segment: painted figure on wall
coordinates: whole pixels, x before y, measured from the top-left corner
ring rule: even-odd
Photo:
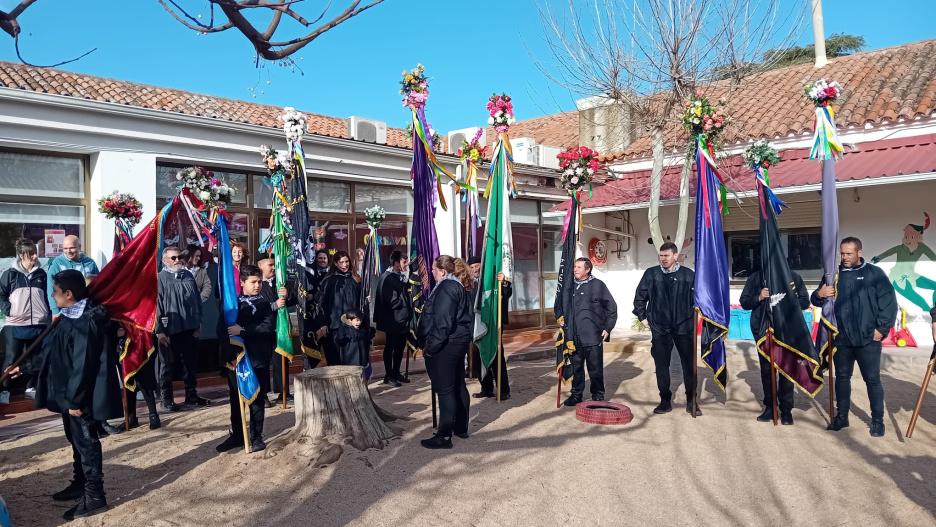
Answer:
[[[927,313],[936,302],[936,281],[916,273],[916,265],[922,256],[927,256],[931,261],[936,262],[936,253],[923,242],[924,232],[930,225],[930,216],[924,212],[925,220],[923,225],[908,224],[904,229],[902,244],[891,248],[884,252],[872,258],[872,263],[876,264],[881,261],[896,254],[896,263],[888,274],[897,292]],[[933,290],[930,301],[923,297],[918,290]]]

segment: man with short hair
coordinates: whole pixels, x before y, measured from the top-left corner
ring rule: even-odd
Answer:
[[[158,357],[158,379],[163,410],[176,411],[180,408],[173,400],[172,381],[172,361],[181,359],[184,373],[183,379],[185,388],[185,404],[200,406],[206,406],[211,402],[197,395],[196,385],[199,354],[199,331],[202,314],[202,304],[200,294],[194,276],[181,262],[179,249],[175,247],[165,247],[162,256],[163,269],[158,275],[158,292],[156,334],[159,346]]]
[[[258,266],[262,274],[262,280],[260,294],[267,303],[276,304],[280,298],[285,300],[284,306],[288,308],[297,305],[299,299],[294,295],[290,295],[286,287],[276,288],[275,271],[275,259],[271,256],[258,262]],[[273,356],[272,365],[273,380],[272,384],[274,392],[280,394],[279,399],[281,403],[284,396],[289,404],[293,402],[293,397],[289,392],[288,378],[287,385],[283,386],[283,361],[281,357]],[[274,326],[278,323],[278,319],[274,317]],[[270,403],[266,408],[272,407]]]
[[[658,255],[659,264],[646,270],[638,286],[635,296],[633,313],[643,325],[651,331],[651,354],[654,360],[658,387],[661,402],[654,410],[654,414],[665,414],[672,410],[672,392],[670,388],[670,364],[674,345],[679,356],[683,373],[686,397],[686,411],[691,413],[696,389],[693,364],[693,331],[695,331],[693,293],[695,272],[677,262],[679,250],[674,243],[668,242],[661,246]],[[696,415],[702,414],[697,410]]]
[[[81,242],[78,236],[70,235],[64,238],[62,249],[62,254],[56,257],[49,263],[48,276],[52,277],[62,270],[73,269],[80,271],[86,279],[90,275],[95,275],[99,274],[99,270],[95,261],[82,253],[82,247]],[[59,309],[55,304],[52,294],[52,280],[47,280],[47,298],[53,315],[59,315]]]
[[[884,393],[880,378],[881,342],[894,325],[898,309],[894,287],[884,272],[876,266],[865,262],[862,256],[862,243],[857,237],[845,237],[840,244],[841,263],[835,286],[824,285],[811,294],[811,302],[819,308],[827,297],[835,297],[834,311],[839,332],[834,338],[833,359],[835,370],[836,415],[827,430],[837,431],[849,426],[848,417],[850,406],[851,378],[856,361],[866,383],[871,411],[870,436],[881,437],[885,434],[884,415]]]
[[[617,320],[617,306],[606,285],[592,275],[592,262],[587,258],[582,257],[575,261],[573,272],[574,276],[574,292],[572,304],[572,313],[565,315],[574,317],[574,326],[575,334],[571,336],[576,349],[571,358],[573,373],[571,396],[564,402],[564,406],[574,406],[582,401],[585,384],[585,368],[587,367],[590,380],[591,400],[603,402],[605,389],[603,378],[603,342],[608,340]]]
[[[407,284],[407,269],[410,261],[401,250],[391,252],[390,259],[391,266],[379,277],[376,285],[374,319],[377,330],[385,333],[386,337],[383,354],[385,373],[383,384],[399,387],[405,382],[410,382],[401,374],[400,369],[405,349],[410,320],[412,314]]]

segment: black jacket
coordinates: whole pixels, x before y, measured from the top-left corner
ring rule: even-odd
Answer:
[[[694,302],[693,298],[694,278],[694,271],[684,266],[671,273],[664,273],[661,267],[657,265],[646,270],[639,283],[635,296],[633,313],[640,321],[648,320],[651,330],[658,333],[680,335],[691,334],[694,328]]]
[[[89,299],[84,311],[76,320],[61,314],[56,327],[46,336],[43,342],[40,361],[32,361],[31,364],[39,364],[39,370],[26,372],[37,376],[35,404],[37,408],[44,408],[57,413],[65,413],[71,410],[80,410],[94,420],[106,420],[116,418],[122,415],[120,376],[115,355],[109,350],[117,344],[108,340],[109,317],[104,307],[93,303]]]
[[[872,342],[875,328],[885,338],[895,323],[898,310],[895,291],[891,282],[881,269],[861,259],[861,265],[850,268],[840,266],[838,276],[834,310],[839,331],[836,344],[847,346],[863,346]],[[821,307],[823,299],[819,298],[817,289],[810,297],[814,306]]]
[[[275,286],[275,279],[270,282],[266,280],[262,280],[261,290],[260,293],[267,302],[274,303],[279,299],[278,291]],[[286,302],[285,307],[287,308],[296,306],[298,302],[296,295],[290,294],[285,298]],[[287,291],[288,293],[288,286]]]
[[[387,269],[379,278],[376,286],[374,314],[376,329],[383,332],[399,334],[408,332],[410,319],[412,314],[410,296],[406,277]]]
[[[501,321],[502,327],[506,327],[509,323],[509,318],[508,314],[509,308],[509,300],[512,295],[512,283],[509,281],[503,281],[501,288]],[[469,293],[470,293],[473,308],[476,305],[478,292],[479,292],[479,280],[475,279],[473,282],[473,286]]]
[[[577,347],[587,347],[600,345],[602,341],[602,331],[606,331],[610,334],[616,324],[617,318],[617,308],[616,303],[605,284],[599,279],[594,278],[582,284],[573,283],[574,294],[572,303],[575,333],[573,340]]]
[[[251,365],[254,369],[270,367],[276,344],[276,312],[264,298],[252,304],[241,299],[238,306],[237,325],[243,328],[240,336],[243,340]],[[240,351],[239,347],[230,344],[223,347],[224,355],[220,358],[223,364],[235,361]]]
[[[158,273],[158,297],[157,308],[156,333],[163,333],[170,336],[189,330],[196,330],[200,327],[202,316],[202,306],[201,295],[192,272],[184,269],[174,273],[164,269]]]
[[[438,354],[451,342],[467,343],[472,337],[472,329],[475,313],[471,302],[472,296],[458,280],[445,279],[436,283],[424,307],[417,329],[418,347],[423,350],[424,355],[429,356]],[[467,352],[467,345],[461,346],[463,352]]]
[[[342,365],[351,365],[365,367],[370,361],[370,345],[374,330],[371,328],[356,328],[348,323],[347,319],[342,317],[342,326],[334,332],[333,337],[334,342],[339,351]]]
[[[360,297],[360,285],[354,278],[350,272],[344,273],[336,271],[324,279],[318,291],[316,323],[318,327],[326,326],[330,332],[337,330],[343,325],[341,318],[350,308],[358,308]]]
[[[768,323],[767,316],[767,308],[770,299],[759,300],[760,292],[764,287],[759,271],[754,271],[747,279],[740,298],[740,304],[743,309],[752,311],[750,319],[751,331],[757,341],[766,334]],[[801,309],[806,311],[810,306],[810,299],[802,278],[796,272],[791,271],[794,281],[794,287]]]

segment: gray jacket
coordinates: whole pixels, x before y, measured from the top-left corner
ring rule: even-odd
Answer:
[[[200,327],[202,315],[202,302],[194,275],[189,271],[185,269],[175,272],[171,272],[164,269],[158,274],[158,295],[156,329],[156,334],[163,333],[170,336],[189,330],[196,330]]]
[[[197,289],[200,293],[201,300],[204,304],[211,296],[213,291],[211,281],[205,268],[201,266],[189,269],[194,275]]]

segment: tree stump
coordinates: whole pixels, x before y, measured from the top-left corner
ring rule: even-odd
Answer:
[[[330,366],[303,372],[295,376],[294,390],[296,423],[292,430],[270,444],[267,455],[271,457],[290,443],[311,443],[311,447],[304,450],[300,454],[321,460],[320,466],[338,460],[343,450],[341,445],[348,444],[361,451],[371,448],[382,449],[388,440],[401,434],[401,430],[387,423],[399,418],[376,407],[362,376],[363,368],[359,366]]]

